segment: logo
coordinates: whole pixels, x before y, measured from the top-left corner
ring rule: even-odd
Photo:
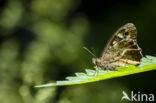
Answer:
[[[129,95],[124,91],[122,92],[123,96],[121,99],[121,101],[127,100],[130,101],[154,101],[154,94],[151,93],[149,94],[142,93],[138,91],[137,93],[134,93],[134,91],[131,91],[130,95]]]

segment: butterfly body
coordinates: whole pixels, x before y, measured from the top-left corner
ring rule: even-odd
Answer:
[[[92,62],[100,68],[103,69],[108,69],[113,70],[117,67],[124,66],[130,65],[128,64],[136,65],[140,64],[140,60],[142,57],[141,49],[138,45],[136,40],[136,36],[137,32],[136,28],[133,23],[128,23],[117,30],[109,41],[102,54],[100,58],[94,58],[93,57]]]

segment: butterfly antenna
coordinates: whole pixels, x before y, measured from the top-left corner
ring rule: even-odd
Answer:
[[[88,48],[84,47],[82,48],[84,49],[90,53],[93,57],[96,57]]]

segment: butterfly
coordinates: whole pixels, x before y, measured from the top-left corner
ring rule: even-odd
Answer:
[[[128,23],[118,29],[111,38],[104,49],[100,58],[92,58],[92,63],[94,64],[101,69],[106,70],[114,70],[118,67],[132,65],[139,65],[140,63],[141,58],[143,57],[141,48],[138,46],[136,38],[137,36],[137,31],[135,25],[132,23]]]

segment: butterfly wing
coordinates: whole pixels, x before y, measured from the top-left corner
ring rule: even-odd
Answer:
[[[103,52],[102,56],[101,57],[101,63],[109,63],[115,61],[113,62],[118,61],[122,58],[122,60],[131,61],[135,61],[139,62],[142,57],[142,55],[141,50],[136,41],[137,32],[136,28],[133,23],[129,23],[123,26],[115,32],[115,33],[108,43],[106,47]],[[132,64],[134,63],[130,63],[128,64]]]

